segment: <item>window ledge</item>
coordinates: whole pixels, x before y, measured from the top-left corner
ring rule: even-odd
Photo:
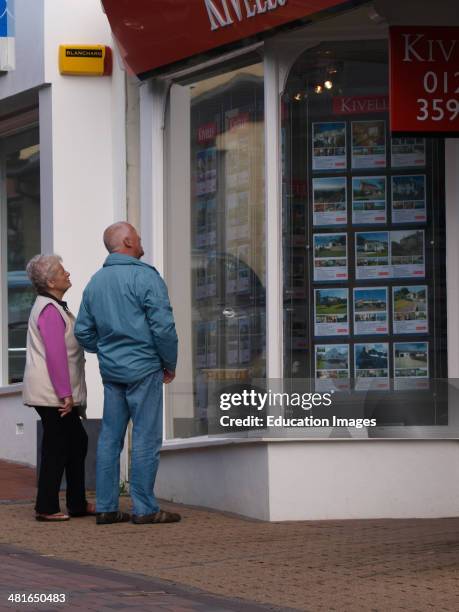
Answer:
[[[169,452],[221,446],[231,446],[244,444],[303,443],[351,444],[365,442],[369,443],[424,442],[459,442],[459,431],[455,430],[445,432],[445,427],[431,427],[377,428],[381,437],[319,437],[270,437],[269,435],[248,437],[214,437],[202,436],[191,438],[180,438],[164,440],[161,452]]]
[[[21,383],[16,383],[14,384],[7,385],[3,386],[0,386],[0,397],[5,396],[18,395],[22,393],[23,388],[23,384]]]
[[[237,444],[251,442],[257,442],[261,439],[255,439],[222,437],[222,438],[202,436],[196,436],[198,437],[186,438],[179,438],[164,440],[161,450],[164,451],[170,451],[188,449]]]
[[[290,437],[272,437],[266,435],[264,436],[242,437],[231,437],[227,436],[217,437],[212,437],[202,436],[191,438],[181,438],[164,440],[161,450],[163,452],[169,452],[173,451],[221,446],[231,446],[245,444],[289,443],[296,442],[345,442],[358,440],[360,438],[334,438]],[[361,439],[367,441],[370,440],[366,437]]]

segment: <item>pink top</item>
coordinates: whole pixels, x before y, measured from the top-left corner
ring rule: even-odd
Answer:
[[[67,352],[65,342],[65,335],[66,325],[61,315],[57,309],[53,304],[48,304],[41,312],[38,319],[38,327],[44,343],[48,372],[53,386],[58,397],[63,398],[71,396],[72,392],[70,381]]]

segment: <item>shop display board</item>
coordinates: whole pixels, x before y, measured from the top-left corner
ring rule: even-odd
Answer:
[[[439,232],[444,231],[444,168],[441,161],[442,143],[423,138],[391,137],[386,114],[362,115],[339,120],[331,113],[324,117],[322,104],[315,114],[301,115],[307,125],[292,122],[290,158],[285,161],[293,174],[292,185],[294,196],[299,185],[307,184],[300,197],[293,197],[290,215],[291,238],[288,262],[290,277],[294,279],[289,293],[292,312],[290,334],[291,375],[314,379],[317,391],[338,390],[359,393],[378,392],[396,404],[402,392],[430,390],[433,377],[445,376],[446,350],[433,355],[434,339],[445,338],[444,311],[437,298],[444,289],[444,268],[441,263],[444,253],[439,244]]]
[[[323,390],[328,384],[341,389],[347,385],[355,391],[397,391],[426,389],[433,375],[429,356],[432,326],[429,320],[429,303],[434,297],[433,253],[429,246],[435,243],[431,222],[439,211],[433,211],[432,186],[432,146],[421,138],[391,138],[385,116],[380,114],[343,121],[312,121],[310,128],[310,166],[305,170],[309,178],[308,218],[310,269],[312,340],[314,346],[313,373],[318,389]],[[294,250],[298,250],[298,236]]]

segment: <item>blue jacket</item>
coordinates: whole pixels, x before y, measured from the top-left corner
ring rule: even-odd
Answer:
[[[97,353],[102,380],[124,383],[137,382],[153,371],[163,368],[174,371],[176,367],[178,341],[173,316],[166,285],[156,269],[133,257],[122,254],[114,253],[108,256],[102,268],[91,279],[84,291],[74,331],[77,339],[87,352]]]

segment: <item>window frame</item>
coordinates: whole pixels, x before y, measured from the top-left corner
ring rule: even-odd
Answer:
[[[3,141],[0,144],[0,387],[9,387],[8,376],[8,297],[7,264],[7,210],[5,154],[3,148]]]
[[[9,383],[8,330],[8,277],[7,250],[8,246],[7,233],[7,204],[5,139],[20,133],[39,128],[38,111],[38,106],[28,110],[0,120],[0,389],[10,389],[21,388],[23,382],[15,383]],[[42,204],[40,200],[40,216],[42,213]],[[40,243],[41,241],[41,226],[40,228]],[[40,182],[41,180],[41,166],[40,168]]]
[[[153,224],[156,236],[158,231],[162,229],[161,248],[158,260],[165,262],[162,272],[167,283],[168,279],[168,236],[169,212],[166,204],[170,200],[169,185],[172,170],[171,161],[170,131],[171,92],[173,85],[185,85],[202,80],[256,63],[260,63],[263,68],[263,98],[265,111],[263,132],[264,142],[264,156],[263,165],[265,190],[263,199],[265,243],[264,250],[266,282],[268,286],[268,254],[281,271],[279,261],[267,247],[269,243],[267,236],[267,202],[266,173],[268,166],[266,140],[269,132],[278,137],[277,127],[273,129],[274,123],[269,129],[266,120],[266,105],[268,101],[268,95],[266,91],[266,73],[267,64],[266,53],[261,53],[264,44],[260,43],[252,47],[243,49],[238,52],[223,56],[216,62],[204,63],[191,70],[159,78],[151,82],[150,91],[163,91],[162,121],[163,125],[162,152],[163,166],[161,176],[158,171],[153,170],[153,179],[157,184],[162,183],[163,203],[157,208],[153,202],[152,222],[156,217],[157,225]],[[172,423],[172,411],[166,407],[170,399],[165,392],[164,399],[165,410],[164,415],[164,434],[167,441],[179,440],[183,439],[174,437]],[[267,337],[269,327],[266,303],[265,307],[266,347],[266,370],[269,377]],[[275,103],[273,107],[276,127],[278,119],[278,100],[279,96],[277,92],[273,99]],[[271,69],[276,78],[274,83],[277,91],[278,78],[277,73],[277,63],[271,63]],[[279,212],[277,198],[273,201],[275,213]],[[276,220],[276,228],[273,235],[281,230],[281,225]],[[276,151],[275,162],[280,175]],[[274,185],[279,185],[278,180],[274,176]],[[159,111],[153,110],[153,116]],[[279,351],[271,351],[272,355]],[[142,226],[142,233],[146,232]],[[157,249],[152,249],[154,254]],[[143,218],[147,218],[145,212]],[[170,432],[172,436],[166,436]],[[197,438],[193,436],[190,440]]]

